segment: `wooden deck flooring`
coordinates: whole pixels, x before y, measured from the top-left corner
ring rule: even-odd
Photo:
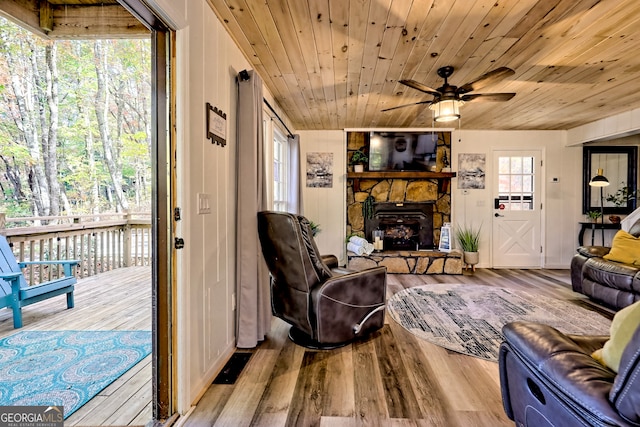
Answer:
[[[78,281],[74,292],[75,306],[72,310],[66,310],[66,297],[59,296],[23,308],[23,329],[13,329],[12,313],[11,309],[0,309],[0,339],[23,330],[151,330],[151,267],[130,267],[107,272]],[[69,417],[65,422],[65,426],[107,426],[144,425],[152,420],[151,354],[149,355]]]

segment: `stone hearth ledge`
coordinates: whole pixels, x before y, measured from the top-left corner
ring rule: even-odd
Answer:
[[[455,249],[450,252],[430,251],[389,251],[375,252],[370,255],[359,255],[347,250],[348,268],[352,270],[362,270],[378,266],[383,266],[387,267],[387,272],[393,274],[447,274],[454,275],[463,273],[463,252],[457,249]]]

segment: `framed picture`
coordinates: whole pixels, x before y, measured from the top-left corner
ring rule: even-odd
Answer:
[[[485,189],[486,158],[486,154],[474,154],[462,153],[458,155],[458,189]]]
[[[208,139],[211,139],[212,143],[215,143],[224,147],[226,144],[226,114],[214,107],[210,103],[206,102],[206,135]]]
[[[333,153],[309,152],[307,155],[306,169],[307,181],[307,187],[326,188],[332,188],[333,184]]]

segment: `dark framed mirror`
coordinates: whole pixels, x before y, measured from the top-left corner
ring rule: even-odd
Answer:
[[[637,146],[584,146],[583,151],[583,213],[594,210],[601,211],[601,199],[600,188],[602,188],[604,214],[630,214],[636,207],[636,198],[629,199],[623,198],[625,202],[618,206],[613,201],[607,201],[607,196],[620,194],[626,186],[630,192],[635,192],[637,188]],[[603,169],[603,176],[607,178],[609,185],[605,187],[593,187],[589,185],[590,180],[598,174],[598,169]]]

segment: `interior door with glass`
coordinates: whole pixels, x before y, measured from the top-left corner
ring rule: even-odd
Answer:
[[[493,174],[494,212],[492,219],[492,256],[494,268],[538,268],[542,266],[543,252],[541,244],[541,211],[542,207],[541,198],[541,150],[518,151],[494,151],[493,165],[495,173]]]

